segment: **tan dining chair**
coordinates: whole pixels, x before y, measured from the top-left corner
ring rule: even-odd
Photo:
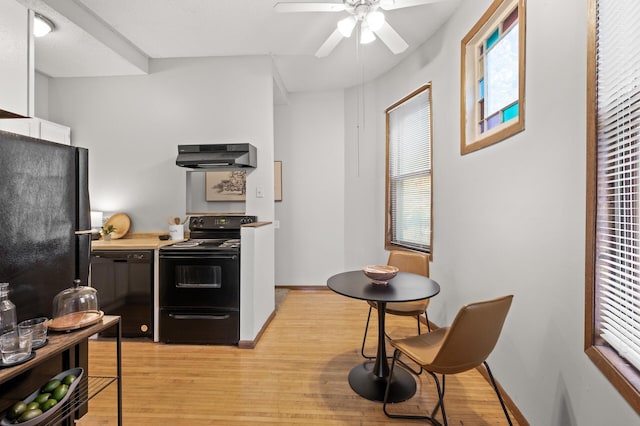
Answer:
[[[391,345],[395,348],[388,383],[392,382],[394,367],[400,356],[404,355],[419,365],[434,378],[438,394],[438,402],[429,416],[406,415],[389,413],[387,401],[389,386],[387,387],[383,404],[383,412],[390,418],[421,419],[428,420],[434,424],[441,424],[433,419],[439,407],[446,426],[447,421],[444,403],[445,375],[460,373],[484,365],[488,373],[492,385],[497,395],[509,425],[512,423],[498,387],[486,360],[496,345],[514,295],[507,295],[496,299],[468,304],[461,308],[450,326],[441,328],[426,334],[390,341]],[[436,374],[442,374],[442,388],[441,386]]]
[[[394,250],[390,252],[387,264],[392,266],[396,266],[400,271],[413,273],[429,277],[429,259],[428,255],[414,252]],[[416,318],[418,335],[421,335],[421,326],[420,315],[424,313],[428,331],[431,331],[427,314],[427,309],[430,299],[424,299],[422,300],[407,302],[397,302],[387,303],[385,313],[400,316],[408,316]],[[367,335],[372,309],[377,309],[377,302],[368,301],[369,306],[369,310],[361,348],[361,355],[367,359],[373,359],[376,357],[365,354],[365,347]]]

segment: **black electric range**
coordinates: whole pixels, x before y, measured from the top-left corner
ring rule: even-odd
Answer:
[[[256,222],[256,216],[194,216],[189,219],[190,238],[185,241],[162,247],[159,252],[159,268],[160,272],[159,295],[160,310],[159,321],[159,340],[168,343],[238,344],[239,338],[240,300],[240,226]]]

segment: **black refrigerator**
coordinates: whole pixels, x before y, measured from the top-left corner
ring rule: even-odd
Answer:
[[[16,306],[18,321],[39,316],[51,317],[53,299],[58,292],[73,286],[73,279],[81,279],[81,285],[88,285],[91,242],[88,179],[88,150],[0,131],[0,282],[9,282],[9,298]]]

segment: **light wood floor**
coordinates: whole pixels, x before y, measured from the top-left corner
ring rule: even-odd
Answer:
[[[425,424],[425,421],[391,420],[384,415],[381,404],[363,399],[352,391],[347,381],[348,370],[363,361],[358,353],[367,311],[367,303],[340,296],[330,291],[290,291],[255,349],[239,349],[235,347],[195,345],[170,345],[146,342],[124,341],[122,352],[123,378],[123,425],[243,425],[247,424],[300,425],[383,425]],[[449,425],[503,425],[507,423],[493,389],[476,370],[447,378],[445,399]],[[115,386],[111,386],[90,401],[89,412],[78,424],[85,426],[94,425],[115,425]],[[424,414],[434,406],[436,393],[434,383],[428,375],[424,374],[417,379],[418,389],[416,396],[406,402],[395,404],[392,408],[415,414]],[[115,342],[99,340],[90,342],[90,375],[114,375],[113,358]],[[415,333],[415,320],[387,315],[387,330],[395,337]],[[371,320],[370,349],[375,350],[376,321]],[[500,381],[500,370],[493,365],[493,372]]]

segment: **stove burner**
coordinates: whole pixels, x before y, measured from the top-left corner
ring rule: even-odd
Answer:
[[[182,253],[186,252],[193,253],[213,252],[224,250],[231,251],[235,253],[239,252],[241,243],[240,236],[240,226],[255,222],[257,218],[254,216],[195,216],[190,218],[189,228],[190,230],[190,239],[185,241],[177,242],[171,245],[161,248],[165,252],[172,250],[178,250]]]
[[[187,248],[196,247],[200,245],[202,243],[199,241],[195,241],[189,240],[187,241],[186,241],[175,243],[171,246],[178,248]]]
[[[240,247],[240,244],[241,240],[239,239],[229,239],[219,245],[219,247],[226,248],[236,248]]]

